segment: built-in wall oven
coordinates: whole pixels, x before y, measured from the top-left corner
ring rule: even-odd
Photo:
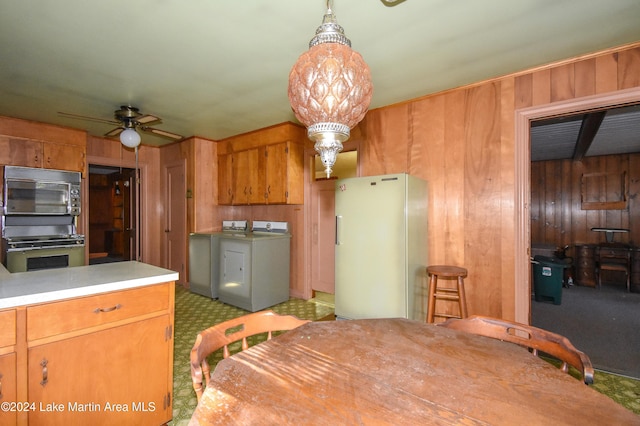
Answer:
[[[70,235],[68,236],[51,236],[36,238],[27,237],[23,238],[10,238],[4,239],[6,258],[6,268],[11,272],[22,272],[46,269],[61,268],[84,265],[85,261],[85,240],[83,235]]]
[[[10,166],[5,166],[3,171],[2,222],[2,247],[3,263],[10,272],[23,272],[35,270],[85,265],[85,236],[77,234],[77,220],[81,210],[81,175],[77,172]]]

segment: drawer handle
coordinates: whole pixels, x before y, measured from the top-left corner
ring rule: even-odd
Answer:
[[[117,304],[113,306],[108,308],[96,308],[93,312],[97,314],[99,313],[103,313],[110,312],[120,309],[122,306],[121,304]]]
[[[43,359],[40,364],[42,367],[42,381],[39,383],[44,387],[48,382],[48,370],[47,366],[48,362],[46,359]]]
[[[0,399],[4,398],[3,397],[2,390],[2,382],[3,376],[0,372]]]

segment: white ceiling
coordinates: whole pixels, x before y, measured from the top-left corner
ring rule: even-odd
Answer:
[[[288,73],[321,22],[327,2],[320,0],[120,0],[98,1],[76,0],[0,0],[0,114],[83,129],[100,136],[113,128],[107,124],[61,117],[58,111],[112,120],[114,110],[127,103],[164,120],[157,128],[187,136],[195,135],[216,140],[295,119],[287,99]],[[485,79],[640,40],[640,0],[407,0],[391,8],[376,0],[335,0],[333,9],[346,34],[371,68],[374,90],[371,108],[384,106]],[[143,144],[158,145],[170,141],[143,134]]]

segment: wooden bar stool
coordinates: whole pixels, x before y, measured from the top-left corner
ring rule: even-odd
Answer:
[[[464,279],[467,275],[467,270],[461,267],[445,265],[433,265],[426,268],[427,273],[430,278],[429,283],[427,316],[426,323],[434,323],[434,317],[453,318],[465,318],[468,316],[466,304],[466,299],[464,287]],[[459,308],[459,316],[448,314],[435,312],[436,300],[438,299],[453,301],[457,301]],[[438,278],[449,279],[457,279],[457,288],[437,288]]]

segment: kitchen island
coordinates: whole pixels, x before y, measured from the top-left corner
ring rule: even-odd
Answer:
[[[114,263],[11,274],[0,268],[0,366],[3,402],[8,402],[7,409],[0,411],[0,424],[164,424],[172,418],[174,285],[179,273],[137,262]]]

